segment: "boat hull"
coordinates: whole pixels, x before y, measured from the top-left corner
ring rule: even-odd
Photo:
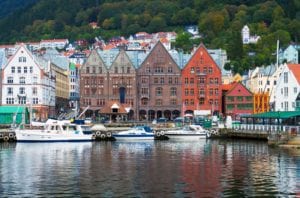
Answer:
[[[154,135],[120,135],[116,134],[112,136],[117,140],[129,141],[144,140],[154,140]]]
[[[82,141],[91,141],[93,140],[92,135],[88,135],[68,134],[55,134],[51,133],[33,132],[24,131],[20,132],[16,131],[16,138],[18,142],[63,142]]]
[[[194,140],[205,139],[207,138],[206,134],[164,134],[171,140]]]

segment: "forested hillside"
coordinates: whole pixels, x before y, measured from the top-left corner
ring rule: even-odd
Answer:
[[[152,32],[165,31],[175,31],[180,35],[174,46],[182,48],[186,51],[190,50],[193,45],[202,42],[209,48],[222,48],[227,50],[232,65],[235,71],[242,71],[256,65],[267,64],[275,60],[274,53],[276,49],[276,40],[279,39],[281,46],[285,46],[291,42],[297,42],[300,38],[300,0],[272,0],[268,1],[260,0],[146,0],[62,0],[40,0],[29,7],[23,8],[0,20],[0,43],[13,43],[17,41],[36,41],[49,38],[69,38],[69,40],[86,39],[91,42],[95,36],[101,36],[105,39],[119,35],[127,36],[140,31]],[[255,45],[242,45],[241,36],[241,29],[245,24],[249,25],[252,34],[260,35],[262,39]],[[181,34],[184,26],[191,24],[198,25],[202,38],[195,41],[189,39],[189,35]],[[89,26],[89,22],[97,22],[100,27],[99,29],[93,29]],[[248,56],[249,52],[256,55]]]

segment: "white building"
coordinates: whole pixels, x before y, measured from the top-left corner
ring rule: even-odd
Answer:
[[[69,43],[68,39],[54,39],[50,40],[41,40],[40,44],[40,48],[55,48],[62,49],[67,46],[68,42]]]
[[[294,111],[296,106],[296,100],[298,93],[299,95],[300,87],[300,64],[285,64],[282,73],[279,78],[278,81],[276,88],[275,95],[275,111]]]
[[[49,71],[50,66],[49,62],[34,56],[32,54],[24,45],[20,45],[16,52],[9,60],[3,68],[2,72],[2,76],[4,76],[2,80],[2,105],[13,105],[17,106],[21,105],[23,106],[25,105],[33,109],[33,117],[37,120],[46,120],[49,113],[54,112],[55,102],[55,80],[50,70]]]
[[[253,43],[253,44],[257,43],[260,38],[261,37],[256,35],[252,36],[251,36],[249,27],[246,24],[242,29],[241,34],[242,32],[242,40],[243,44],[249,44]]]

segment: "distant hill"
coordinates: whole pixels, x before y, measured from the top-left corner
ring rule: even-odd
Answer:
[[[128,36],[140,31],[152,32],[169,31],[177,31],[180,39],[175,43],[175,47],[190,50],[194,44],[204,43],[207,47],[226,49],[231,62],[227,67],[234,68],[235,72],[241,72],[256,65],[267,64],[275,60],[274,54],[276,47],[276,40],[279,39],[282,46],[286,46],[291,42],[298,42],[300,38],[300,0],[294,0],[180,0],[67,0],[5,0],[0,2],[1,10],[0,15],[5,16],[0,19],[0,43],[13,43],[17,41],[37,41],[50,38],[66,38],[70,40],[85,39],[91,43],[96,35],[105,39],[121,35]],[[259,35],[262,39],[255,45],[242,45],[240,29],[246,24],[250,27],[251,33]],[[181,34],[185,25],[198,25],[201,35],[201,39],[190,41],[188,36]],[[89,22],[97,22],[99,29],[93,29],[89,26]],[[248,53],[257,54],[251,58]]]
[[[0,3],[0,16],[1,18],[6,16],[10,14],[15,12],[16,10],[27,7],[28,5],[32,5],[34,3],[38,1],[39,0],[1,0]]]

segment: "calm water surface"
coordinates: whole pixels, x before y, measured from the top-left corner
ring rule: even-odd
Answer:
[[[142,142],[104,142],[82,143],[0,143],[0,197],[143,197],[271,197],[295,197],[300,196],[300,150],[291,150],[277,149],[268,147],[266,142],[232,140],[228,141],[222,140],[204,140],[192,142],[154,141]]]

